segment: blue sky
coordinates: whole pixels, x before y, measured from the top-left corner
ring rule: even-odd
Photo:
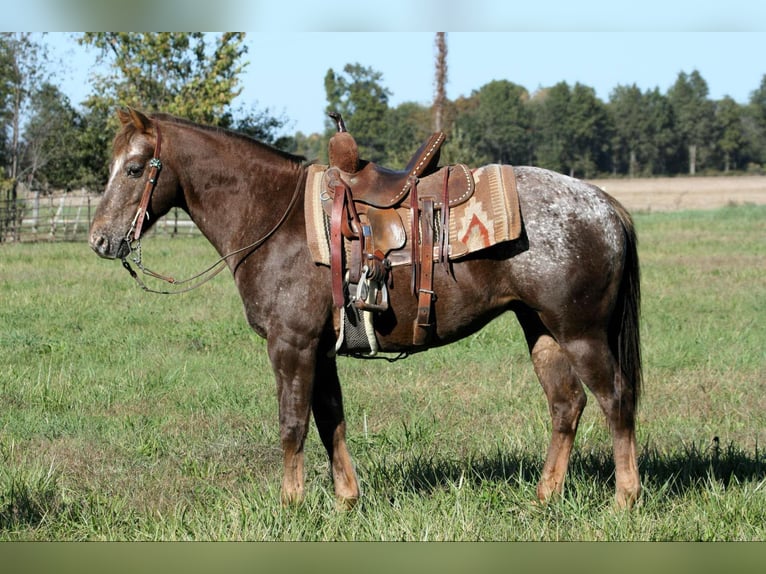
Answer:
[[[288,117],[287,131],[315,132],[323,130],[325,99],[323,80],[329,67],[340,72],[347,63],[358,63],[382,73],[382,83],[392,92],[391,106],[407,101],[429,104],[433,99],[434,32],[448,31],[448,98],[466,96],[491,80],[505,79],[523,86],[531,92],[563,81],[591,86],[605,102],[614,86],[635,84],[643,90],[658,88],[665,93],[681,72],[699,71],[708,84],[711,99],[729,95],[744,104],[766,74],[766,3],[749,0],[703,3],[698,0],[642,0],[636,3],[607,0],[393,0],[370,2],[355,0],[215,0],[132,0],[128,10],[119,8],[124,4],[84,0],[26,0],[5,5],[1,28],[10,31],[150,30],[180,31],[199,30],[248,30],[249,59],[239,103]],[[56,43],[54,55],[62,59],[57,80],[76,105],[90,91],[89,76],[96,57],[68,40]]]
[[[572,85],[578,82],[594,88],[598,97],[606,102],[614,86],[635,84],[643,90],[659,88],[664,94],[681,72],[689,73],[696,69],[707,82],[712,100],[728,95],[744,104],[766,74],[766,32],[662,32],[640,31],[614,32],[547,32],[447,32],[448,72],[447,94],[450,99],[469,95],[491,80],[506,79],[523,86],[531,92],[564,81]],[[247,35],[249,65],[243,79],[243,90],[239,102],[289,119],[286,131],[318,132],[323,129],[326,100],[323,81],[328,68],[340,72],[347,63],[358,63],[382,73],[382,82],[392,93],[390,103],[393,107],[408,100],[428,105],[432,101],[434,89],[435,32],[256,32]],[[58,75],[63,89],[77,105],[90,91],[88,79],[95,62],[95,53],[76,45],[71,34],[49,34],[48,38],[56,47],[53,54],[63,59]]]
[[[450,99],[468,95],[490,81],[504,79],[521,85],[531,92],[564,81],[572,85],[578,82],[594,88],[601,99],[607,101],[614,86],[635,84],[643,90],[658,88],[664,93],[676,81],[679,71],[689,73],[696,69],[708,83],[710,98],[717,99],[727,95],[744,104],[766,74],[766,33],[674,32],[541,32],[465,33],[447,32],[448,72],[447,94]],[[429,104],[433,100],[434,82],[435,34],[430,33],[356,33],[250,34],[250,64],[242,96],[248,105],[254,101],[278,114],[282,112],[295,120],[295,128],[308,133],[322,130],[326,101],[323,80],[328,68],[341,72],[346,63],[359,63],[383,73],[382,83],[392,92],[391,106],[407,101]],[[279,49],[285,61],[267,57],[282,38],[285,48]]]

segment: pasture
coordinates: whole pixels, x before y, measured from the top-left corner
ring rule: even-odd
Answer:
[[[307,496],[302,507],[280,507],[281,456],[274,382],[263,341],[248,329],[234,284],[225,273],[196,291],[174,297],[140,292],[119,263],[100,260],[84,243],[2,245],[0,258],[0,540],[579,540],[766,540],[766,206],[743,205],[710,210],[636,214],[642,270],[645,389],[638,417],[639,468],[644,489],[640,503],[631,513],[614,510],[611,443],[602,414],[592,396],[581,421],[563,497],[543,507],[532,504],[549,437],[550,417],[515,318],[507,314],[466,340],[395,363],[340,359],[350,445],[363,490],[362,502],[350,512],[336,511],[325,452],[313,428],[306,448]],[[179,277],[195,273],[216,258],[203,238],[157,238],[146,241],[143,255],[148,266]]]

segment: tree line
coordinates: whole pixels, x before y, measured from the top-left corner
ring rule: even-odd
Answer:
[[[532,164],[583,178],[608,175],[633,177],[739,171],[760,173],[766,161],[766,74],[743,105],[728,97],[712,101],[705,81],[698,71],[682,72],[665,94],[658,89],[642,90],[635,85],[617,85],[604,103],[588,85],[561,83],[532,92],[510,80],[494,80],[451,102],[442,91],[447,77],[446,38],[437,33],[439,53],[435,67],[438,89],[433,105],[407,102],[392,107],[382,73],[358,63],[349,63],[341,70],[328,69],[324,80],[328,111],[340,111],[359,144],[362,156],[395,168],[405,166],[414,150],[437,126],[448,134],[442,162]],[[265,110],[232,105],[241,91],[240,78],[248,62],[244,33],[99,33],[79,33],[76,41],[84,48],[95,49],[102,71],[92,77],[90,95],[76,106],[59,89],[41,33],[0,33],[0,199],[14,206],[20,184],[38,193],[83,187],[97,191],[104,186],[115,126],[114,111],[119,105],[132,105],[147,111],[162,111],[220,127],[238,130],[282,149],[321,161],[326,160],[326,143],[335,126],[328,119],[324,133],[279,135],[289,118],[274,117]],[[5,208],[4,221],[13,218],[12,208]]]
[[[746,104],[740,104],[728,96],[718,100],[710,99],[707,83],[697,70],[679,73],[674,84],[664,93],[657,88],[642,90],[635,85],[617,85],[606,103],[598,98],[593,88],[579,83],[572,85],[561,82],[533,93],[509,80],[495,80],[454,101],[445,101],[442,111],[444,130],[448,135],[447,154],[449,160],[475,165],[498,162],[519,165],[537,165],[577,177],[616,176],[632,177],[708,173],[748,172],[761,173],[766,159],[766,73]],[[348,112],[348,127],[371,159],[399,166],[406,164],[415,142],[424,140],[432,124],[433,108],[408,102],[391,108],[381,75],[373,69],[352,63],[338,73],[329,70],[325,79],[329,107]],[[309,150],[308,142],[300,141]]]

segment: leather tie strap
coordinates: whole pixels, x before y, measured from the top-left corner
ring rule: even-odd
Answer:
[[[449,214],[450,210],[449,201],[449,178],[450,168],[448,167],[444,172],[443,194],[442,199],[440,233],[441,237],[440,242],[440,256],[442,264],[447,273],[450,274],[449,255]]]
[[[419,245],[420,241],[419,236],[419,212],[417,184],[418,180],[416,176],[411,176],[408,181],[410,188],[410,198],[411,204],[410,208],[411,220],[411,234],[410,238],[411,254],[411,268],[412,272],[411,287],[414,295],[417,296],[419,287]]]
[[[336,308],[343,308],[345,300],[343,285],[343,238],[342,225],[344,206],[346,195],[345,185],[341,183],[334,184],[334,194],[331,219],[331,269],[333,302]]]

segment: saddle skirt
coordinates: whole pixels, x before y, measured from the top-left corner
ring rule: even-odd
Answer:
[[[472,171],[474,186],[473,195],[466,201],[450,208],[448,258],[454,260],[503,242],[516,240],[521,233],[521,221],[515,174],[512,166],[495,164],[489,164]],[[313,259],[316,263],[329,266],[331,262],[330,241],[330,218],[332,197],[328,195],[325,177],[328,166],[315,164],[308,167],[304,204],[308,244]],[[407,246],[410,240],[405,231],[411,229],[411,210],[405,206],[382,209],[369,209],[367,213],[371,220],[373,234],[377,234],[392,266],[412,264],[411,250]],[[438,260],[439,254],[435,249],[434,260]]]

